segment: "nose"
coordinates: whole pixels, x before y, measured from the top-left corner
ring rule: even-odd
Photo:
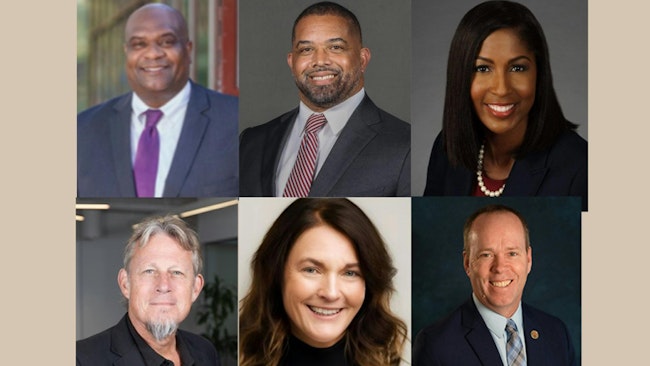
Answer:
[[[330,61],[328,52],[325,50],[320,48],[316,48],[313,53],[312,58],[313,65],[315,66],[328,65]]]
[[[333,301],[337,300],[340,296],[340,286],[338,276],[334,275],[325,276],[321,282],[321,284],[318,295],[323,298],[329,301]]]
[[[164,52],[162,48],[158,43],[154,42],[150,42],[146,50],[145,55],[148,58],[155,59],[164,56]]]
[[[502,272],[504,270],[505,262],[505,258],[501,255],[495,255],[493,259],[491,268],[493,272],[498,273]]]
[[[156,291],[160,293],[166,293],[171,291],[170,280],[169,275],[167,274],[161,274],[157,276],[156,285]]]
[[[494,94],[499,96],[503,96],[508,94],[510,90],[510,83],[509,76],[507,72],[495,72],[492,78],[490,87],[490,91]]]

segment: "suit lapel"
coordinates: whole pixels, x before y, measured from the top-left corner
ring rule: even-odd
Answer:
[[[330,191],[368,143],[377,135],[372,126],[381,123],[381,120],[377,108],[367,95],[366,95],[360,104],[350,117],[334,145],[322,167],[312,184],[309,196],[319,197],[328,195]]]
[[[107,119],[110,127],[110,137],[113,163],[117,180],[120,196],[127,197],[135,197],[135,189],[132,169],[131,154],[130,131],[132,109],[131,104],[132,93],[128,93],[116,101],[112,111],[116,114]]]
[[[261,174],[262,196],[275,196],[275,179],[277,167],[287,138],[298,115],[298,107],[280,117],[279,123],[271,127],[267,135],[266,140],[263,146],[262,159],[262,170]]]
[[[474,351],[479,361],[484,365],[501,365],[502,361],[492,337],[488,329],[480,315],[472,299],[471,299],[462,306],[461,324],[466,331],[465,337],[470,346]]]
[[[203,88],[195,83],[191,83],[191,92],[180,136],[166,181],[163,196],[168,197],[175,197],[179,196],[184,183],[191,169],[207,127],[211,121],[208,116],[202,113],[210,107],[208,99]]]
[[[548,336],[548,334],[544,334],[543,329],[539,328],[544,326],[535,318],[535,314],[529,310],[528,306],[522,303],[523,320],[524,330],[523,338],[526,346],[527,366],[537,366],[546,364],[542,361],[548,359],[548,355],[545,354],[544,349],[544,337]],[[537,336],[534,340],[531,335],[531,334],[534,330]]]
[[[545,151],[531,154],[521,159],[516,160],[508,179],[504,195],[509,196],[536,196],[539,189],[548,170],[546,163],[549,151]]]

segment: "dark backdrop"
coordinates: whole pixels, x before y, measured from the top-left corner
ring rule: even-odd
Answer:
[[[412,205],[412,333],[415,337],[422,328],[444,317],[470,298],[472,290],[467,276],[464,271],[462,257],[463,239],[462,235],[464,222],[476,209],[497,202],[511,207],[520,212],[528,223],[532,251],[532,269],[528,277],[522,300],[537,308],[560,318],[567,326],[575,347],[579,365],[581,349],[581,223],[580,199],[573,197],[549,198],[413,197]]]

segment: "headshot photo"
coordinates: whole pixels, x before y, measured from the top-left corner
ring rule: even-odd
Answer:
[[[520,365],[524,364],[565,365],[581,365],[581,206],[578,197],[482,198],[417,197],[412,201],[412,249],[414,254],[412,267],[413,289],[413,365]]]
[[[240,196],[249,197],[351,197],[410,196],[411,181],[410,164],[410,5],[386,0],[378,1],[306,2],[294,0],[241,4],[241,35]]]
[[[78,199],[76,225],[76,365],[149,365],[153,364],[198,365],[236,365],[237,347],[237,200],[222,199],[110,199],[100,200]]]
[[[113,1],[94,1],[80,0],[78,4],[78,26],[79,30],[77,64],[78,79],[77,122],[77,197],[223,197],[238,196],[238,88],[235,80],[237,48],[236,4],[229,0],[222,2],[219,8],[188,1],[133,2],[119,6]]]
[[[410,365],[411,333],[409,327],[411,317],[410,264],[410,199],[358,198],[300,198],[296,199],[240,198],[240,224],[239,271],[240,304],[239,315],[239,365]]]
[[[499,1],[428,2],[415,0],[413,4],[413,45],[413,66],[422,76],[412,80],[413,157],[413,195],[452,196],[578,196],[582,198],[582,210],[587,211],[587,1],[567,3],[556,1],[542,3]]]

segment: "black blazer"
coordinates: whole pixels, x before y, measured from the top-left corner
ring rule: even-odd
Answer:
[[[330,196],[339,197],[364,196],[410,196],[410,125],[380,109],[366,96],[351,116],[319,172],[313,181],[309,196],[316,197]],[[240,196],[275,196],[275,174],[285,142],[298,114],[297,108],[267,123],[244,130],[240,137]]]
[[[115,326],[88,338],[76,342],[76,366],[145,366],[144,361],[128,328],[126,314]],[[197,366],[219,366],[220,362],[214,346],[206,339],[198,335],[178,329],[179,335],[183,338]]]
[[[587,189],[587,155],[588,151],[587,142],[575,132],[571,131],[561,135],[553,146],[543,151],[526,155],[516,160],[508,177],[503,196],[582,196],[582,210],[587,211],[588,198]],[[450,165],[443,147],[440,133],[434,143],[429,163],[426,186],[424,196],[468,196],[472,194],[476,173],[463,167],[455,167]]]
[[[238,196],[238,98],[221,94],[192,83],[190,99],[180,135],[163,193],[163,197],[202,197],[217,196],[221,197]],[[77,197],[135,197],[135,187],[132,169],[130,140],[131,106],[132,93],[128,93],[79,113],[77,120]]]
[[[416,337],[413,350],[413,366],[502,366],[503,364],[491,334],[471,298],[442,321],[424,328]],[[532,366],[576,366],[575,352],[565,325],[560,319],[522,303],[522,309],[524,329],[523,337],[526,345],[527,365]],[[533,330],[537,337],[533,338]]]

